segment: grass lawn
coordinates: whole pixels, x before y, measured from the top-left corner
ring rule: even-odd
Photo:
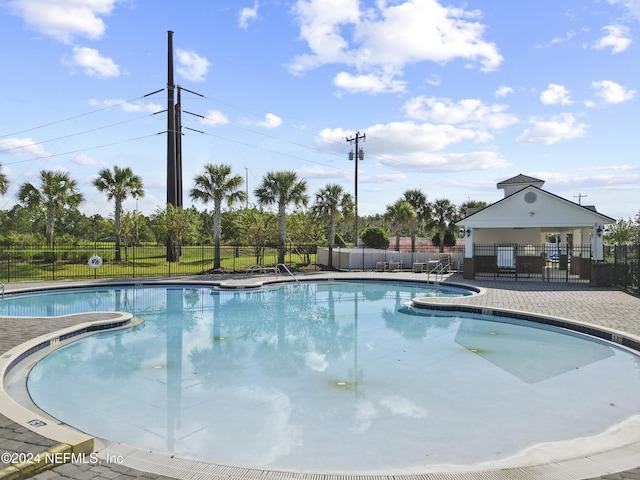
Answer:
[[[38,248],[4,249],[0,258],[0,281],[48,280],[94,278],[119,278],[211,274],[214,264],[214,249],[213,245],[191,246],[182,246],[179,262],[166,262],[166,246],[153,244],[123,248],[120,261],[115,261],[115,252],[113,243],[98,243],[76,247],[58,247],[54,250]],[[243,272],[248,267],[258,264],[273,265],[277,264],[277,248],[264,248],[262,258],[257,258],[255,247],[243,247],[221,246],[221,272]],[[289,268],[296,269],[308,264],[304,256],[288,251],[284,261]],[[87,262],[94,254],[102,258],[102,265],[98,268],[92,268]],[[314,252],[308,258],[312,265],[317,260]]]

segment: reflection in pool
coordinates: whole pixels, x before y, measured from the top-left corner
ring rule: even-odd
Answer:
[[[97,334],[59,349],[38,363],[29,374],[28,389],[35,403],[55,417],[89,434],[155,451],[170,452],[228,465],[313,472],[407,472],[444,464],[467,465],[502,460],[541,442],[554,442],[595,435],[640,413],[640,381],[638,357],[602,342],[518,321],[455,313],[445,314],[414,310],[404,305],[414,297],[427,295],[426,286],[372,282],[321,282],[257,290],[223,291],[197,287],[129,288],[72,293],[78,302],[93,302],[95,310],[120,309],[144,318],[144,324],[131,330]]]

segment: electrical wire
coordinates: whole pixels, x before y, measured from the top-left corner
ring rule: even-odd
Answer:
[[[98,113],[115,107],[134,102],[135,101],[147,97],[147,94],[130,100],[126,100],[121,102],[106,106],[102,108],[95,110],[83,113],[70,117],[45,124],[38,126],[7,134],[0,135],[0,139],[4,138],[11,137],[25,133],[59,124],[66,122]]]
[[[13,162],[8,162],[3,165],[12,165],[34,161],[42,159],[47,159],[60,156],[80,153],[91,150],[103,148],[107,147],[131,142],[146,138],[148,138],[163,134],[166,132],[159,132],[161,133],[150,134],[137,137],[129,139],[85,148],[56,154],[50,154],[37,157],[31,159],[21,160]]]

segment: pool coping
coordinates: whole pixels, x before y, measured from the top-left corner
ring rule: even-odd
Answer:
[[[379,473],[349,474],[309,473],[227,466],[155,452],[150,452],[131,446],[91,437],[91,449],[126,458],[124,465],[135,469],[177,478],[219,478],[302,479],[316,478],[337,479],[373,478],[386,479],[410,478],[415,479],[470,479],[474,478],[501,479],[524,479],[543,478],[568,480],[588,478],[635,468],[640,464],[640,442],[633,442],[627,445],[588,456],[545,463],[504,468],[486,468],[457,466],[451,469],[434,471],[425,468],[423,473]],[[493,307],[484,307],[458,303],[455,298],[431,298],[418,300],[419,308],[480,313],[496,313],[525,320],[538,321],[563,328],[574,327],[605,332],[605,336],[600,338],[636,352],[637,350],[624,344],[627,340],[637,347],[640,346],[640,337],[629,333],[584,322],[519,310]],[[249,283],[242,277],[240,282],[229,280],[222,282],[207,280],[202,278],[166,280],[147,279],[143,281],[109,282],[103,286],[126,285],[150,286],[155,285],[219,285],[225,282],[225,288],[257,288],[274,284],[291,282],[295,279],[283,277],[278,279],[254,278]],[[86,322],[22,343],[4,354],[2,360],[10,352],[32,348],[39,338],[59,336],[94,322]],[[370,275],[345,276],[333,274],[315,278],[306,277],[305,280],[349,280],[373,280]],[[61,289],[59,285],[53,286],[28,286],[11,291],[16,294]],[[4,412],[2,397],[7,395],[4,386],[5,370],[0,367],[0,413],[14,420]],[[471,288],[481,296],[484,292],[478,286],[461,283],[442,281],[442,285]],[[424,279],[404,278],[392,275],[374,279],[389,281],[419,281],[425,283]],[[57,425],[67,431],[65,435],[79,434],[74,429]],[[79,285],[65,285],[62,289],[88,286],[86,282]],[[46,431],[29,428],[41,436]],[[0,478],[6,478],[2,475],[7,472],[0,471]],[[94,287],[100,287],[95,283],[88,283]]]
[[[27,373],[41,358],[66,345],[99,332],[132,327],[142,322],[131,314],[120,312],[92,312],[57,316],[48,318],[75,318],[84,319],[88,317],[95,319],[64,328],[28,340],[3,353],[0,357],[0,413],[17,424],[59,444],[41,453],[18,456],[22,460],[0,471],[0,479],[11,478],[24,478],[56,465],[60,459],[88,456],[94,452],[94,437],[65,425],[41,410],[29,400],[24,399],[20,402],[7,392],[7,387],[15,378],[19,385],[19,389],[26,391],[26,378],[19,378],[22,374]],[[11,317],[15,318],[39,318],[37,317]]]

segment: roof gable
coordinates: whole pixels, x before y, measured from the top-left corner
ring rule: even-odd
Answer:
[[[539,183],[544,184],[544,180],[538,179],[537,178],[521,174],[519,174],[511,178],[503,181],[497,184],[498,188],[505,185],[524,184],[535,184]]]
[[[534,186],[530,185],[509,196],[502,199],[462,219],[458,224],[478,228],[502,228],[517,227],[521,228],[540,227],[589,227],[595,224],[608,224],[615,223],[615,219],[599,213],[590,208],[585,207]]]

